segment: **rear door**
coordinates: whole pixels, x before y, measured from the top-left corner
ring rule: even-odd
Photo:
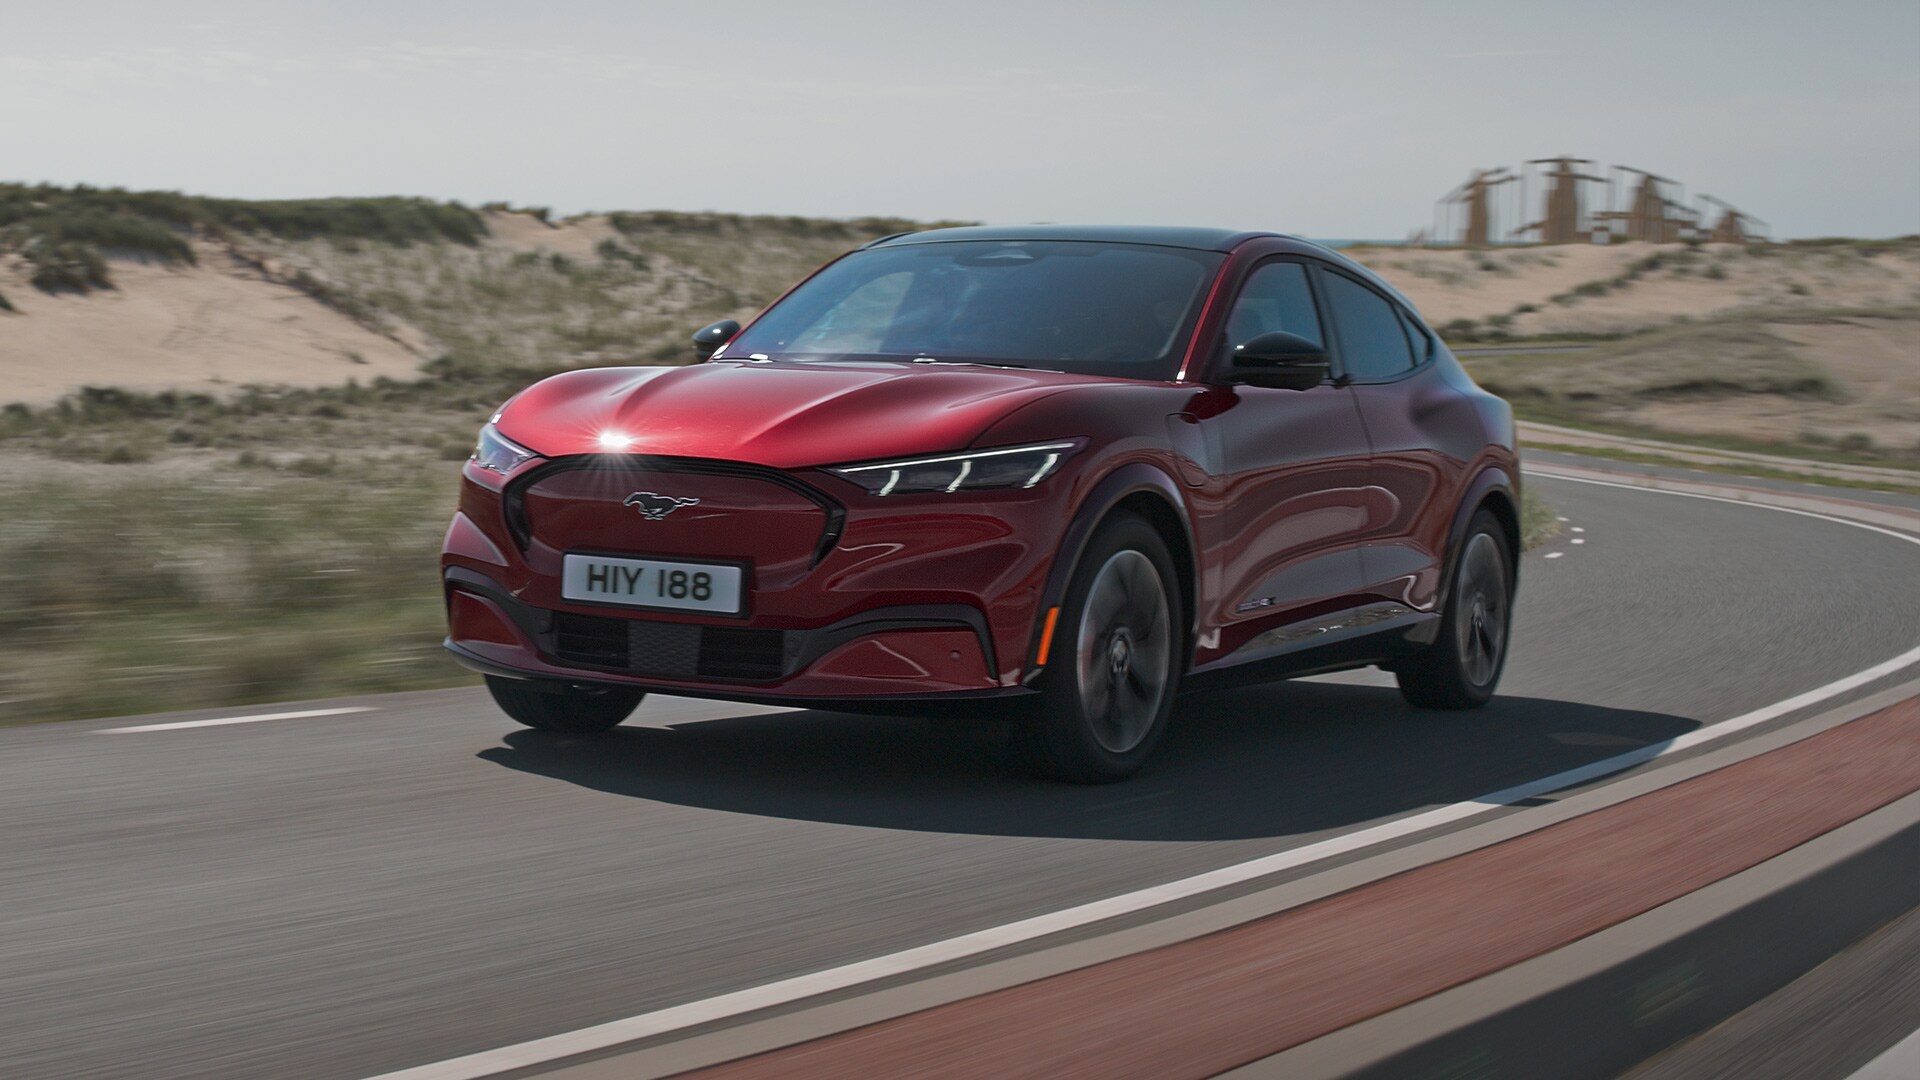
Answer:
[[[1465,462],[1450,461],[1443,451],[1444,433],[1436,429],[1447,414],[1446,403],[1458,397],[1430,361],[1433,342],[1397,301],[1358,277],[1324,266],[1318,275],[1335,333],[1336,349],[1373,448],[1370,484],[1383,494],[1385,512],[1368,522],[1360,551],[1369,594],[1423,610],[1429,608],[1438,585],[1451,513],[1448,497]]]

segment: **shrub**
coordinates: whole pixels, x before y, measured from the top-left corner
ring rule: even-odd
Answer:
[[[84,244],[69,242],[56,244],[36,244],[27,250],[26,257],[34,269],[29,282],[45,292],[75,291],[83,293],[112,287],[104,258],[96,249]]]
[[[130,446],[123,443],[114,445],[101,457],[103,462],[109,464],[124,464],[143,463],[151,460],[151,453],[142,448]]]

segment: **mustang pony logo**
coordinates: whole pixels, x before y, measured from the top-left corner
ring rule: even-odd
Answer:
[[[654,521],[662,520],[669,514],[682,507],[696,505],[701,501],[697,498],[685,498],[663,495],[652,492],[634,492],[624,499],[623,505],[636,507],[645,520]]]

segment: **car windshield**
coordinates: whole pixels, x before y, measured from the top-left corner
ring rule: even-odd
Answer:
[[[1169,247],[1080,241],[965,241],[886,246],[854,252],[821,271],[764,314],[714,358],[728,360],[942,362],[999,364],[1141,379],[1172,379],[1210,277],[1224,257],[1217,253]]]

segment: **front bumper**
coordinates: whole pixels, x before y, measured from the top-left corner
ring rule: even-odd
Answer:
[[[795,701],[986,693],[1016,689],[1031,681],[1041,591],[1067,521],[1059,489],[984,493],[978,498],[919,496],[875,498],[834,477],[722,462],[602,457],[531,464],[507,479],[469,466],[442,556],[453,649],[461,661],[497,674],[646,687],[672,693],[742,699]],[[569,601],[559,588],[563,556],[568,549],[659,558],[730,559],[751,567],[745,608],[738,616],[638,610]],[[693,500],[666,519],[644,519],[622,500],[639,489]]]
[[[451,566],[445,570],[450,632],[446,645],[459,661],[490,674],[645,687],[672,693],[783,700],[988,693],[1003,689],[991,679],[993,644],[985,621],[976,609],[960,605],[906,605],[876,608],[813,630],[783,630],[605,616],[533,607],[515,600],[482,574]]]

